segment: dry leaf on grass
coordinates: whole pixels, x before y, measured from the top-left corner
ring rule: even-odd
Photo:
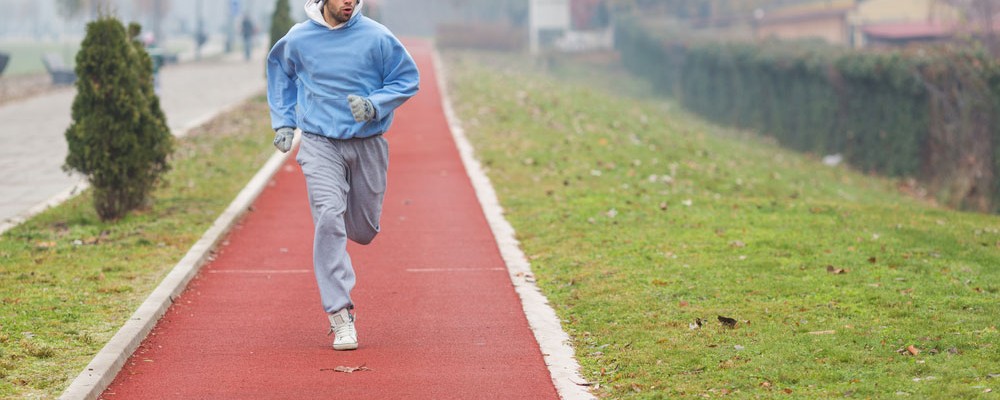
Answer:
[[[723,326],[730,328],[735,328],[737,321],[736,319],[726,317],[719,315],[718,318],[719,322],[723,324]]]
[[[828,265],[826,269],[829,272],[833,274],[844,274],[848,271],[847,270],[842,268],[837,268],[831,265]]]
[[[902,355],[916,355],[918,354],[922,351],[913,345],[910,345],[905,348],[900,348],[896,350],[896,352]]]

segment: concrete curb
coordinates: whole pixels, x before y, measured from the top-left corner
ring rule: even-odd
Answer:
[[[213,224],[146,299],[128,320],[76,378],[59,398],[68,400],[85,399],[97,399],[114,379],[125,363],[167,310],[209,257],[209,253],[249,208],[291,153],[276,152],[257,173]],[[296,136],[295,144],[297,144],[299,136]]]
[[[513,228],[504,217],[502,208],[491,184],[474,155],[474,151],[453,111],[447,91],[445,73],[439,54],[435,49],[433,53],[434,64],[445,115],[465,168],[501,253],[529,324],[539,345],[556,390],[562,399],[596,399],[587,389],[588,383],[579,373],[580,368],[575,358],[568,334],[563,331],[558,317],[534,282],[529,263],[520,248]]]
[[[19,214],[0,223],[0,235],[26,221],[32,217],[44,211],[49,208],[54,207],[78,195],[90,187],[89,183],[85,177],[80,176],[77,182],[68,188],[45,201]]]

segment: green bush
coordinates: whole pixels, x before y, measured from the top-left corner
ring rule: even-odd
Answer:
[[[993,59],[976,50],[939,48],[912,51],[855,52],[816,42],[727,42],[673,31],[656,37],[637,23],[619,23],[615,43],[627,69],[645,78],[667,95],[678,98],[687,108],[717,122],[747,128],[772,136],[788,148],[820,154],[842,154],[851,165],[862,170],[894,176],[919,178],[938,200],[953,207],[981,211],[996,211],[1000,206],[1000,123],[996,116],[1000,110],[1000,67]]]
[[[293,27],[295,23],[291,18],[288,0],[277,0],[272,17],[270,31],[270,45],[269,49],[273,47],[279,39],[280,39]]]
[[[149,194],[161,175],[169,169],[167,159],[173,148],[173,141],[157,98],[153,91],[152,64],[148,55],[140,45],[129,38],[123,25],[115,17],[103,16],[87,25],[86,34],[76,58],[77,92],[72,108],[72,123],[65,133],[69,149],[64,169],[77,171],[85,175],[93,187],[94,205],[99,216],[104,220],[118,219],[149,202]]]

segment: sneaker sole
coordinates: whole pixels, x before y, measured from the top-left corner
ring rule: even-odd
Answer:
[[[358,343],[353,343],[355,344],[349,344],[335,345],[333,346],[334,350],[340,351],[349,350],[356,350],[358,347]]]

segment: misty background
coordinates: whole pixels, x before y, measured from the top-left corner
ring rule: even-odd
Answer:
[[[240,29],[244,18],[249,18],[256,29],[252,44],[256,51],[266,51],[270,42],[268,34],[276,0],[0,0],[0,56],[11,55],[0,70],[0,77],[45,73],[42,55],[56,54],[72,69],[75,54],[84,36],[86,24],[106,10],[124,23],[137,22],[143,26],[143,39],[185,59],[242,51],[243,45]],[[399,36],[430,37],[434,35],[436,25],[440,22],[464,20],[472,14],[480,15],[493,13],[494,4],[505,4],[511,0],[482,2],[472,12],[464,0],[430,0],[419,2],[408,0],[365,0],[366,16],[377,12],[377,19]],[[293,21],[300,22],[306,19],[303,7],[306,0],[288,0]],[[204,42],[198,47],[199,31],[203,34]]]
[[[432,38],[440,48],[504,51],[514,54],[530,51],[540,64],[579,63],[572,55],[585,55],[648,80],[660,95],[681,99],[683,105],[713,121],[770,134],[789,147],[836,157],[860,169],[893,176],[914,177],[928,186],[920,192],[943,193],[938,201],[958,208],[1000,212],[1000,138],[1000,57],[1000,0],[532,0],[365,0],[366,14],[382,22],[398,36]],[[269,27],[276,0],[0,0],[0,55],[12,54],[0,83],[0,95],[15,77],[44,74],[41,58],[56,54],[71,65],[88,21],[98,17],[97,4],[102,4],[122,21],[142,23],[145,33],[153,33],[161,54],[179,59],[246,49],[237,31],[247,17],[259,32],[251,43],[254,55],[267,50]],[[293,21],[304,21],[303,0],[289,0]],[[200,31],[208,39],[201,50],[195,44]]]
[[[247,14],[262,31],[266,31],[276,2],[272,0],[140,0],[107,0],[109,7],[116,16],[124,22],[140,22],[146,30],[162,31],[163,40],[175,41],[179,38],[193,37],[200,19],[204,25],[205,32],[210,36],[225,36],[233,21]],[[85,5],[75,17],[64,16],[65,11],[60,12],[60,0],[0,0],[0,7],[4,10],[0,15],[0,39],[38,41],[78,41],[82,38],[86,22],[92,19],[94,12]],[[467,14],[455,1],[441,0],[430,0],[417,2],[410,0],[367,0],[366,5],[373,4],[379,7],[383,23],[398,35],[411,36],[429,36],[433,34],[435,24],[439,21],[456,20]],[[303,0],[290,0],[290,7],[295,21],[304,21]]]

